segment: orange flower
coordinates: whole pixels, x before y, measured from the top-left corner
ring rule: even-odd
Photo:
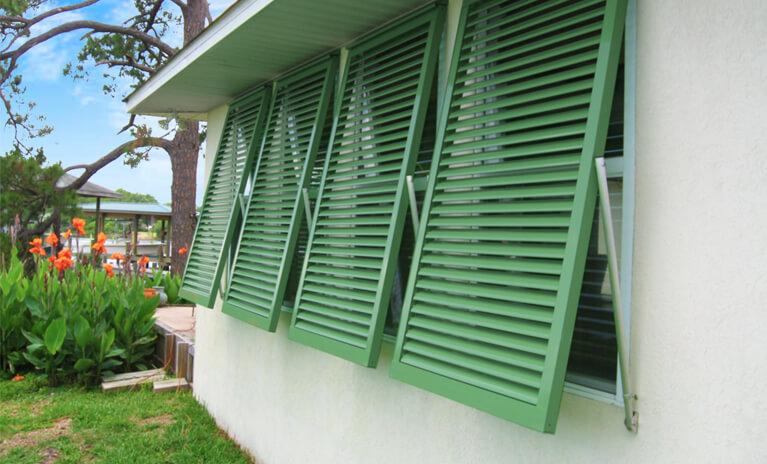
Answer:
[[[58,246],[59,240],[56,234],[52,232],[46,237],[46,243],[47,243],[53,247],[54,247]]]
[[[53,255],[48,258],[49,263],[54,263],[54,261],[58,258],[54,255]]]
[[[62,272],[69,267],[73,266],[73,261],[65,256],[63,257],[57,258],[53,263],[55,268]]]
[[[118,261],[118,265],[120,261],[125,261],[125,257],[123,254],[119,253],[114,253],[109,257],[112,259],[114,259]]]
[[[187,251],[188,251],[186,247],[179,249],[178,252],[181,255],[186,255]]]
[[[72,220],[72,224],[73,226],[77,231],[79,235],[85,235],[85,229],[84,231],[85,224],[85,220],[80,218],[73,218]]]
[[[138,265],[142,273],[143,274],[146,270],[145,266],[149,263],[149,258],[145,255],[138,260]]]
[[[16,376],[12,378],[12,382],[13,381],[15,382],[24,380],[25,377],[18,374]]]
[[[105,243],[107,239],[107,237],[103,232],[99,232],[97,239],[98,242]]]
[[[30,253],[34,254],[38,254],[42,256],[46,256],[47,254],[43,248],[41,247],[42,243],[42,239],[40,238],[35,238],[28,244],[32,246],[29,250]]]
[[[69,248],[65,248],[61,250],[58,253],[57,257],[59,258],[63,258],[65,257],[71,260],[72,256],[71,252]]]
[[[111,278],[114,276],[114,272],[113,269],[114,269],[113,265],[106,263],[107,264],[103,264],[102,266],[106,271],[109,278]]]
[[[92,249],[96,252],[96,256],[97,255],[104,253],[108,253],[107,252],[106,248],[103,242],[96,242],[92,247]]]
[[[61,237],[64,239],[69,239],[71,234],[71,229],[67,229],[67,231],[61,234]]]

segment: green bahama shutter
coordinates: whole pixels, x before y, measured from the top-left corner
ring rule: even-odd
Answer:
[[[377,362],[407,207],[406,176],[412,172],[418,150],[434,74],[444,14],[443,7],[431,9],[386,29],[352,47],[349,51],[336,107],[333,134],[311,226],[308,247],[292,317],[289,338],[363,365],[374,366]]]
[[[603,150],[621,42],[625,1],[515,1],[468,1],[464,4],[437,143],[390,373],[395,378],[537,430],[551,432],[555,430],[595,204],[594,156]]]
[[[338,71],[338,59],[327,58],[318,63],[292,73],[276,82],[260,155],[256,165],[246,213],[228,289],[224,299],[223,312],[270,331],[276,329],[299,233],[304,216],[303,190],[309,183]]]
[[[223,271],[222,263],[225,259],[225,252],[232,237],[239,215],[239,202],[237,198],[243,191],[254,153],[261,138],[261,131],[269,90],[261,88],[237,100],[230,105],[209,178],[192,245],[191,245],[180,291],[182,297],[206,307],[213,307]]]

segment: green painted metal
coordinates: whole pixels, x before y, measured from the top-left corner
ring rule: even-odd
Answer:
[[[623,0],[591,1],[474,1],[465,2],[448,82],[448,94],[440,118],[437,141],[390,373],[393,377],[536,430],[554,433],[556,425],[596,197],[592,160],[604,150],[626,6]]]
[[[251,184],[246,211],[234,262],[232,276],[224,298],[222,312],[269,331],[275,331],[283,302],[305,209],[303,189],[308,187],[323,132],[338,69],[338,57],[327,57],[319,62],[300,69],[276,81],[263,141]]]
[[[349,49],[335,110],[333,133],[312,221],[307,250],[291,321],[289,338],[366,366],[375,366],[378,358],[408,202],[405,178],[413,172],[422,133],[438,55],[439,41],[444,20],[444,6],[432,8],[403,20],[361,41]]]
[[[211,308],[215,301],[230,244],[241,214],[239,197],[243,192],[260,142],[270,90],[266,87],[262,87],[236,100],[230,105],[207,185],[202,207],[189,253],[180,292],[181,296],[202,306]]]

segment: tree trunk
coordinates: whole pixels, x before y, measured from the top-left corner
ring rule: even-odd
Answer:
[[[171,274],[176,275],[183,275],[186,260],[186,256],[179,254],[178,250],[182,248],[190,248],[196,225],[196,195],[197,161],[200,149],[199,134],[199,123],[195,121],[179,121],[180,127],[176,132],[172,143],[168,151],[170,158],[173,175],[171,191],[172,195],[171,240]]]
[[[200,149],[199,128],[199,123],[195,121],[178,120],[179,128],[176,132],[169,151],[173,175],[172,188],[172,207],[173,211],[171,221],[172,244],[171,257],[171,274],[176,275],[183,275],[187,257],[178,253],[181,248],[190,248],[196,225],[196,189],[197,161]],[[204,29],[206,19],[210,14],[207,0],[188,0],[186,6],[182,8],[184,45],[186,45]]]

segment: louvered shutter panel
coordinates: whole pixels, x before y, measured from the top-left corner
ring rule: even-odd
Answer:
[[[412,171],[417,154],[433,79],[444,12],[442,8],[432,8],[418,16],[395,25],[350,49],[335,114],[333,135],[314,214],[307,251],[291,322],[289,338],[363,365],[376,365],[407,206],[406,177]]]
[[[207,185],[202,207],[189,253],[181,287],[179,294],[188,300],[206,307],[213,307],[220,282],[225,260],[225,252],[232,238],[239,216],[239,204],[238,195],[242,193],[245,186],[246,175],[250,169],[260,138],[265,106],[268,101],[268,91],[264,87],[234,102],[230,105]]]
[[[236,254],[231,280],[224,299],[223,312],[270,331],[276,329],[297,240],[304,217],[303,189],[309,184],[323,129],[338,68],[338,59],[327,58],[320,63],[298,71],[276,82],[260,155],[256,164],[247,210]]]
[[[464,4],[449,81],[447,105],[442,117],[391,369],[393,377],[542,432],[555,431],[596,195],[593,157],[604,148],[611,99],[620,48],[625,6],[623,1],[469,1]]]

